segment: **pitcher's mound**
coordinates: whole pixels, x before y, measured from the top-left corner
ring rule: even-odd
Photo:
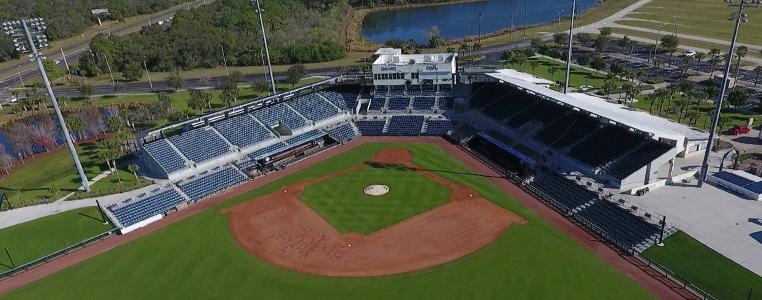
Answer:
[[[372,196],[380,196],[384,195],[388,193],[390,189],[387,185],[383,185],[375,184],[374,185],[370,185],[364,188],[363,192],[367,195]]]

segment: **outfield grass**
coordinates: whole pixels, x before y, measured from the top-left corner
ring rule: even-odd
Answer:
[[[77,191],[81,187],[80,179],[75,169],[69,153],[67,147],[60,147],[32,159],[28,159],[9,175],[0,179],[0,192],[5,193],[14,207],[24,206],[50,202],[71,192]],[[116,174],[111,175],[99,181],[92,185],[91,193],[103,194],[103,191],[123,191],[127,188],[132,189],[144,186],[151,182],[145,180],[137,181],[131,172],[119,169],[119,175],[122,180],[120,184]],[[94,144],[84,144],[77,147],[78,153],[83,167],[88,178],[91,179],[106,170],[105,162],[97,158],[97,150]],[[50,188],[51,184],[58,188],[57,192],[51,193]],[[81,197],[86,197],[87,193],[81,192]]]
[[[97,235],[112,229],[111,223],[103,224],[99,210],[95,207],[88,207],[64,212],[6,228],[0,229],[0,249],[8,248],[15,266],[19,266]],[[11,263],[4,252],[0,256],[0,272],[11,270]]]
[[[352,172],[307,186],[304,192],[299,197],[336,229],[341,232],[348,232],[371,233],[443,204],[449,202],[450,189],[440,184],[415,171],[400,167],[368,166]],[[372,184],[381,184],[389,186],[389,192],[382,196],[371,196],[364,194],[363,189]]]
[[[727,20],[730,14],[737,11],[737,7],[729,7],[724,1],[710,0],[654,0],[631,13],[626,17],[656,21],[649,28],[655,29],[661,22],[666,24],[661,31],[674,33],[677,25],[679,33],[714,38],[729,41],[735,23]],[[762,23],[752,21],[742,25],[739,31],[738,42],[762,45],[762,37],[759,33],[762,29]],[[762,20],[762,10],[750,8],[746,10],[750,20]]]
[[[664,247],[652,247],[642,253],[642,255],[666,267],[688,281],[698,286],[706,292],[719,299],[747,299],[749,289],[753,289],[752,299],[762,299],[762,278],[725,257],[682,232],[678,232],[664,240]]]
[[[243,298],[282,299],[316,298],[321,299],[446,299],[459,298],[482,299],[508,298],[519,299],[643,299],[654,298],[646,290],[586,250],[576,242],[542,219],[533,215],[517,202],[481,177],[467,174],[472,172],[435,145],[427,144],[368,144],[312,166],[299,173],[286,177],[233,199],[122,246],[12,292],[0,295],[0,299],[75,299],[108,297],[112,299],[239,299]],[[489,200],[529,220],[527,224],[515,224],[504,234],[483,249],[450,263],[421,271],[389,276],[350,279],[308,275],[287,270],[263,262],[242,249],[230,234],[226,215],[220,213],[220,209],[276,191],[282,186],[336,172],[369,160],[376,151],[390,147],[410,149],[414,155],[413,162],[421,168],[451,171],[438,173],[443,178],[467,184]]]
[[[532,57],[525,63],[522,68],[518,68],[519,71],[525,72],[541,78],[547,79],[556,82],[558,85],[564,81],[566,67],[565,63],[542,57]],[[578,88],[583,85],[589,85],[598,88],[602,87],[606,78],[605,74],[572,65],[570,72],[570,86],[573,87]],[[554,66],[558,68],[555,74],[551,73],[550,69]],[[532,69],[531,64],[533,61],[538,63],[537,68]],[[515,68],[514,66],[506,65],[502,67]]]

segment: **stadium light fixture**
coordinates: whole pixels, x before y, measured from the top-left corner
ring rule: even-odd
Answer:
[[[573,34],[574,21],[576,10],[576,0],[572,0],[572,4],[569,29],[568,40],[568,47],[565,76],[565,81],[563,91],[564,94],[566,94],[568,90],[570,77],[570,67],[572,56]]]
[[[267,62],[268,71],[271,83],[271,86],[273,95],[277,94],[277,91],[274,79],[271,63],[269,51],[267,42],[266,33],[264,26],[262,15],[262,11],[259,0],[251,0],[256,6],[256,10],[259,16],[260,25],[262,33],[263,40],[264,46]]]
[[[728,76],[729,76],[739,29],[742,22],[748,22],[748,16],[744,13],[744,9],[748,7],[758,8],[762,3],[762,0],[723,0],[730,6],[738,6],[738,12],[730,14],[729,20],[735,20],[735,25],[727,58],[725,64],[722,81],[721,90],[715,105],[714,112],[712,116],[710,130],[698,180],[698,187],[702,187],[703,183],[707,178],[709,167],[708,163],[711,150],[721,111],[723,101],[729,84]]]
[[[38,50],[49,46],[47,37],[45,33],[47,26],[42,18],[27,19],[2,23],[3,30],[13,41],[17,51],[20,53],[29,53],[31,60],[36,62],[38,68],[51,101],[59,124],[63,132],[64,138],[82,183],[82,188],[86,191],[90,191],[89,182],[83,169],[75,148],[54,93],[53,92],[42,62],[45,57],[40,54]],[[26,36],[26,41],[23,40]]]

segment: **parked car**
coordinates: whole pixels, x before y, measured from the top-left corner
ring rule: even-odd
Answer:
[[[746,126],[737,126],[739,125],[735,126],[729,130],[729,133],[733,135],[744,134],[749,133],[750,131],[750,129]]]
[[[691,57],[695,55],[696,55],[696,51],[692,50],[686,50],[684,53],[685,56],[687,57]]]

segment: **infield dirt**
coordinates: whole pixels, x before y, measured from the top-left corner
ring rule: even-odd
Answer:
[[[469,187],[446,180],[429,171],[418,168],[411,162],[412,154],[407,150],[387,149],[376,153],[372,161],[312,180],[286,186],[277,192],[233,206],[225,211],[229,216],[229,227],[236,240],[252,254],[269,263],[300,272],[329,276],[358,277],[387,275],[419,270],[446,263],[469,254],[485,246],[502,234],[514,223],[526,223],[524,219],[486,200]],[[307,186],[363,168],[371,167],[376,163],[406,168],[417,172],[451,189],[450,202],[370,234],[342,233],[338,231],[298,198]],[[413,202],[415,195],[409,195]]]

